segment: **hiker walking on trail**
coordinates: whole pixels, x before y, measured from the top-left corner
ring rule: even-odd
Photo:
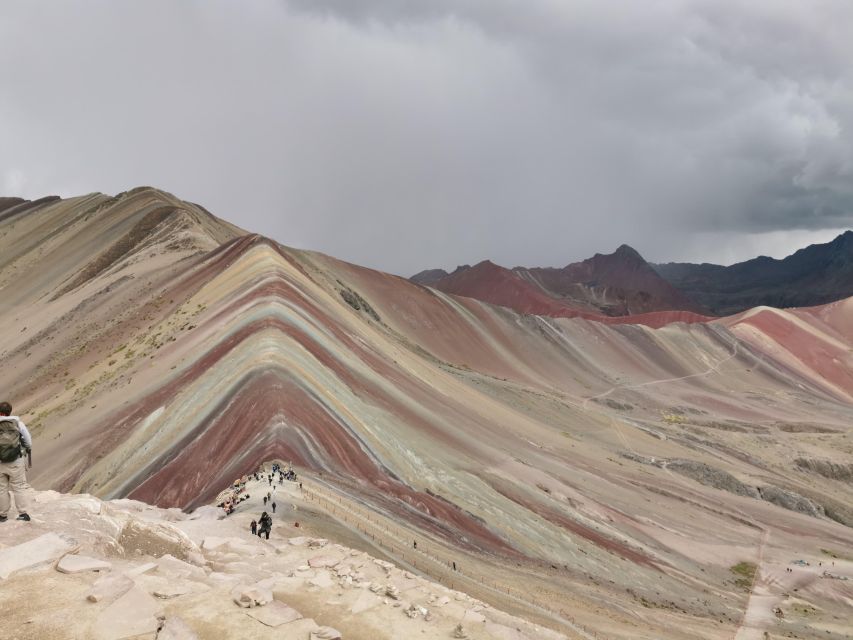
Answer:
[[[250,527],[252,535],[256,535],[257,533],[257,523],[255,520],[251,520]]]
[[[266,505],[268,500],[268,498],[269,497],[265,496],[264,495],[263,500],[264,505]]]
[[[6,522],[11,504],[9,495],[14,494],[15,502],[18,513],[17,520],[29,521],[30,517],[27,512],[30,500],[28,493],[30,489],[26,479],[25,455],[28,459],[31,453],[32,445],[31,435],[23,422],[16,416],[12,415],[12,405],[7,402],[0,402],[0,522]]]
[[[271,506],[272,506],[272,510],[274,514],[276,511],[276,506],[277,506],[275,502],[273,502]]]
[[[269,536],[271,531],[272,523],[272,519],[265,510],[260,517],[259,524],[259,528],[257,533],[258,537],[260,537],[265,534],[266,539],[269,540]]]

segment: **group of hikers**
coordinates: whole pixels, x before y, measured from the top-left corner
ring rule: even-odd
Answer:
[[[30,488],[27,482],[25,458],[31,462],[32,441],[31,436],[25,424],[19,417],[12,415],[12,405],[7,402],[0,402],[0,523],[7,521],[11,503],[11,496],[13,496],[18,513],[16,520],[30,521],[28,510],[30,499],[29,494]]]
[[[273,484],[276,479],[281,486],[287,480],[293,482],[298,482],[298,476],[289,464],[285,470],[277,463],[273,463],[271,470],[260,469],[249,476],[244,476],[235,481],[232,485],[218,496],[217,506],[224,509],[226,515],[230,515],[240,503],[249,498],[248,483],[251,477],[257,482],[267,482],[272,489],[263,496],[263,503],[266,508],[267,504],[274,515],[277,507],[274,496],[277,487]],[[259,519],[250,521],[250,530],[252,534],[268,539],[272,528],[272,517],[267,511],[263,511]]]
[[[251,533],[260,537],[265,536],[268,541],[272,526],[272,518],[265,510],[258,521],[252,520],[250,525]]]
[[[250,494],[247,491],[248,476],[244,476],[237,480],[227,489],[219,494],[218,499],[217,506],[223,509],[226,515],[232,514],[238,504],[250,498]]]

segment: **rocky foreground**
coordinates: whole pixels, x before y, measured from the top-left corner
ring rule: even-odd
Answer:
[[[0,526],[0,600],[3,604],[3,638],[48,640],[71,639],[115,640],[138,637],[165,640],[265,638],[318,640],[322,639],[441,638],[557,639],[565,637],[494,609],[470,597],[400,569],[391,563],[318,537],[287,537],[295,532],[282,526],[280,518],[269,541],[251,535],[246,528],[250,512],[224,518],[220,508],[202,507],[188,515],[177,509],[161,509],[133,500],[102,501],[91,496],[36,491],[32,523],[9,521]]]

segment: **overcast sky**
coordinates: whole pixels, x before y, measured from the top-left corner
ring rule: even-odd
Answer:
[[[489,258],[506,266],[558,266],[630,243],[650,261],[686,260],[728,263],[762,254],[781,257],[810,242],[827,241],[853,224],[853,1],[844,0],[484,0],[70,1],[4,0],[0,6],[0,195],[74,195],[95,191],[114,193],[147,183],[203,205],[219,216],[292,246],[319,250],[347,260],[407,276],[428,266],[448,268]]]

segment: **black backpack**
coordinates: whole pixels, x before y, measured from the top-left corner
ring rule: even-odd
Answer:
[[[8,419],[0,419],[0,462],[8,463],[17,460],[22,454],[21,434],[16,421]]]

